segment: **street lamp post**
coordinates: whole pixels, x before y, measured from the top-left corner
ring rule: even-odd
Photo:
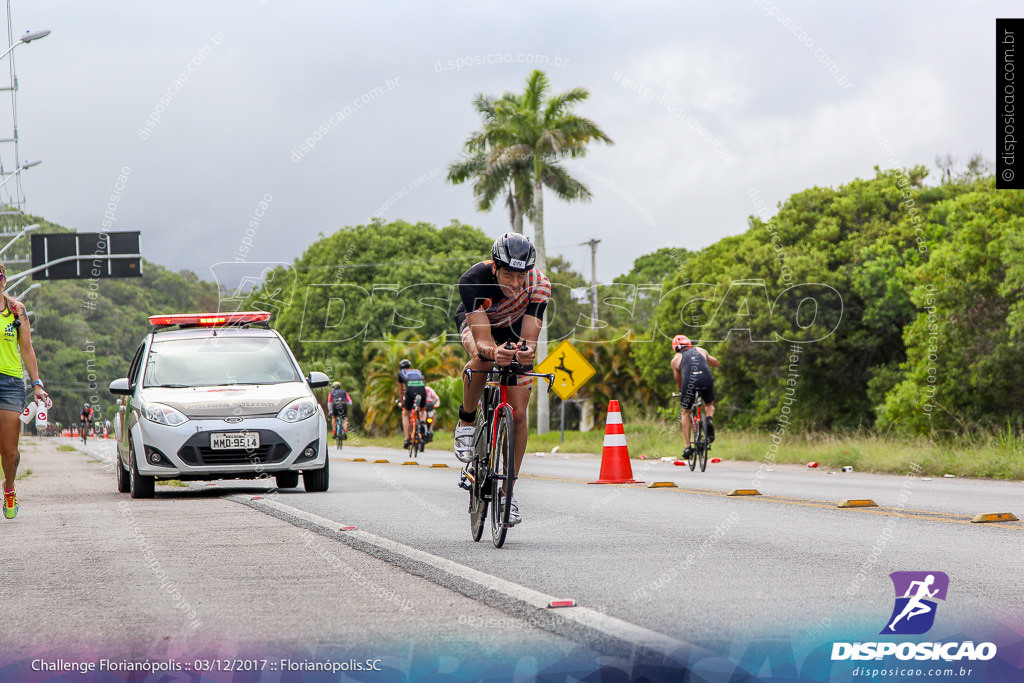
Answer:
[[[2,256],[12,244],[24,235],[40,227],[40,224],[32,224],[27,226],[10,240],[9,240],[7,244],[0,248],[0,256]]]
[[[24,162],[14,171],[8,174],[7,177],[0,181],[0,189],[12,178],[29,168],[33,167],[42,163],[40,159],[39,160],[31,161]]]
[[[0,57],[1,60],[13,51],[17,47],[22,44],[27,44],[35,40],[45,37],[52,32],[49,30],[42,30],[40,31],[28,31],[19,38],[19,41],[10,46]]]

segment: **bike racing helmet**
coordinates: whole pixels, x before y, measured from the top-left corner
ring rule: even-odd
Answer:
[[[672,340],[672,349],[678,352],[683,348],[688,348],[692,346],[690,339],[686,336],[681,334],[675,336]]]
[[[341,383],[339,381],[335,381],[332,386],[334,389],[338,389],[341,387]]]
[[[406,369],[411,368],[411,361],[407,359],[402,359],[399,364],[400,368],[402,369]]]
[[[518,272],[525,272],[533,269],[536,259],[536,249],[527,237],[518,233],[505,233],[494,242],[492,248],[492,258],[495,264],[510,270]]]

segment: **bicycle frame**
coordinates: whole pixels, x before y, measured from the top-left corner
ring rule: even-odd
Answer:
[[[514,420],[515,412],[508,400],[508,387],[517,384],[517,378],[522,376],[541,377],[547,380],[549,391],[555,375],[529,372],[517,364],[501,367],[493,367],[488,370],[477,370],[467,367],[464,372],[472,381],[473,374],[485,374],[485,385],[478,409],[484,412],[478,416],[478,426],[487,428],[486,432],[478,434],[475,443],[477,468],[474,473],[474,481],[470,496],[470,511],[471,529],[474,541],[479,541],[489,503],[492,507],[492,541],[497,549],[503,546],[508,527],[508,509],[503,504],[502,513],[498,513],[500,487],[500,500],[511,499],[518,472],[515,455],[516,445],[514,429],[508,419]],[[496,459],[500,449],[510,460],[503,466],[497,464]],[[504,448],[499,443],[499,437],[504,439]],[[502,430],[502,423],[507,426]]]

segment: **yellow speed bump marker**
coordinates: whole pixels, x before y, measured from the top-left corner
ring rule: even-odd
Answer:
[[[374,463],[389,463],[389,460],[387,459],[378,459],[374,460]]]
[[[840,502],[837,506],[839,508],[849,508],[872,507],[877,507],[877,503],[870,499],[848,499]]]
[[[361,457],[356,457],[358,458],[350,458],[349,460],[352,462],[366,462],[366,459]]]
[[[984,514],[979,514],[972,519],[972,523],[986,523],[1010,521],[1020,521],[1013,513],[986,513]]]
[[[410,465],[414,466],[418,466],[420,464],[416,461],[409,460],[411,461],[405,461],[401,464],[404,466],[408,466]]]
[[[448,468],[448,465],[444,463],[435,463],[430,466],[433,468]]]
[[[676,483],[668,481],[664,481],[662,482],[653,482],[646,487],[650,488],[677,487]]]
[[[735,489],[726,494],[728,496],[751,496],[762,495],[758,490],[754,489]]]

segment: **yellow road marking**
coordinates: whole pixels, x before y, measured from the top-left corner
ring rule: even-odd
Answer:
[[[965,514],[939,511],[913,510],[879,506],[872,508],[860,507],[848,508],[854,512],[946,523],[952,523],[970,525],[975,524]],[[746,500],[764,503],[774,503],[831,510],[837,510],[836,502],[772,495],[758,495],[756,496],[734,496],[735,500]],[[588,484],[588,479],[532,474],[521,474],[519,478],[582,484]],[[725,497],[729,495],[721,490],[683,487],[675,486],[674,492]],[[998,528],[1024,531],[1024,523],[1004,523],[998,525]],[[627,488],[646,489],[651,487],[645,484],[619,484]]]

